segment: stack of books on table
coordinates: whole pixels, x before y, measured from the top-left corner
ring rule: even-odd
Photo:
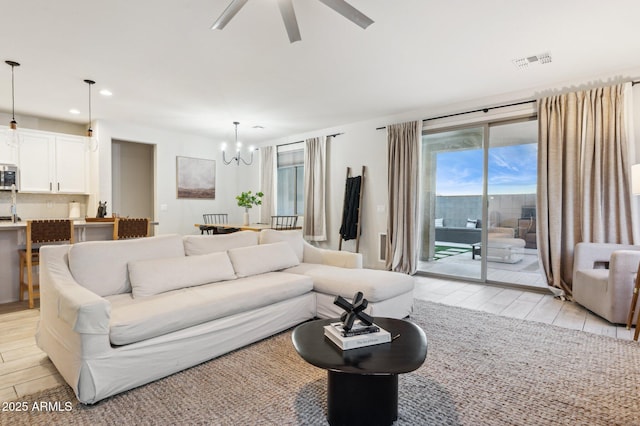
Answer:
[[[370,325],[365,325],[359,322],[354,323],[354,326],[348,331],[344,331],[342,322],[334,322],[324,327],[324,334],[335,344],[342,350],[354,349],[366,346],[375,345],[390,342],[391,338],[390,333],[382,328],[374,324]]]

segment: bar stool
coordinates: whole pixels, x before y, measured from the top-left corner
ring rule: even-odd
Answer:
[[[39,284],[34,284],[33,273],[33,267],[39,265],[39,249],[42,245],[54,243],[74,243],[74,226],[72,220],[64,219],[54,219],[50,220],[31,220],[27,221],[26,232],[26,248],[18,250],[19,254],[19,271],[20,275],[19,284],[19,300],[23,302],[25,290],[28,294],[29,308],[34,308],[34,298],[39,298]],[[26,282],[25,279],[25,267],[26,269]]]
[[[150,233],[150,222],[149,218],[121,218],[119,217],[114,219],[113,240],[149,237]]]

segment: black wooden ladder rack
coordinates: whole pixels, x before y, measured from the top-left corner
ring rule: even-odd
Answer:
[[[365,167],[363,164],[361,175],[361,179],[358,197],[357,227],[356,240],[356,246],[355,251],[359,253],[359,242],[361,231],[361,221],[362,205],[363,195],[365,176]],[[345,209],[349,208],[349,199],[347,191],[347,184],[350,177],[351,179],[351,168],[347,167],[346,177],[345,184],[345,195],[343,205],[342,223],[341,228],[346,225],[345,222]],[[343,237],[342,232],[340,232],[339,245],[339,250],[342,250],[342,245]]]

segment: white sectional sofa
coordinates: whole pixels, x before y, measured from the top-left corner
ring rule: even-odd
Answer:
[[[91,404],[115,394],[150,382],[272,335],[315,317],[327,318],[338,316],[341,310],[332,303],[337,294],[350,299],[356,291],[362,291],[369,301],[368,314],[402,319],[410,314],[413,306],[413,277],[387,271],[362,269],[361,254],[320,249],[304,242],[299,231],[264,230],[260,233],[249,231],[223,235],[169,235],[133,240],[84,242],[72,245],[46,246],[41,249],[41,316],[36,337],[38,345],[49,357],[82,403]]]

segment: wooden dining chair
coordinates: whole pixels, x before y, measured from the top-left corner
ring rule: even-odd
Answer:
[[[150,234],[150,222],[149,218],[131,218],[119,217],[114,219],[113,238],[114,240],[138,238],[148,237]]]
[[[298,216],[276,215],[278,216],[271,216],[271,228],[274,229],[279,230],[294,229],[297,224]]]
[[[226,234],[239,231],[239,228],[231,228],[215,226],[216,225],[228,224],[228,214],[224,213],[220,213],[216,214],[203,214],[204,225],[200,225],[201,234],[207,233],[208,234]]]
[[[217,224],[228,224],[228,214],[219,214],[203,214],[204,225],[201,225],[200,228],[201,234],[207,233],[208,234],[216,234],[221,233],[220,228],[215,226]]]
[[[28,295],[29,308],[34,309],[34,299],[39,297],[39,285],[34,282],[33,268],[39,265],[39,248],[43,245],[47,244],[66,243],[74,243],[75,240],[73,220],[65,219],[52,219],[50,220],[28,220],[26,226],[26,248],[19,250],[19,300],[23,302],[25,290]],[[25,277],[25,268],[26,270],[26,280]]]

